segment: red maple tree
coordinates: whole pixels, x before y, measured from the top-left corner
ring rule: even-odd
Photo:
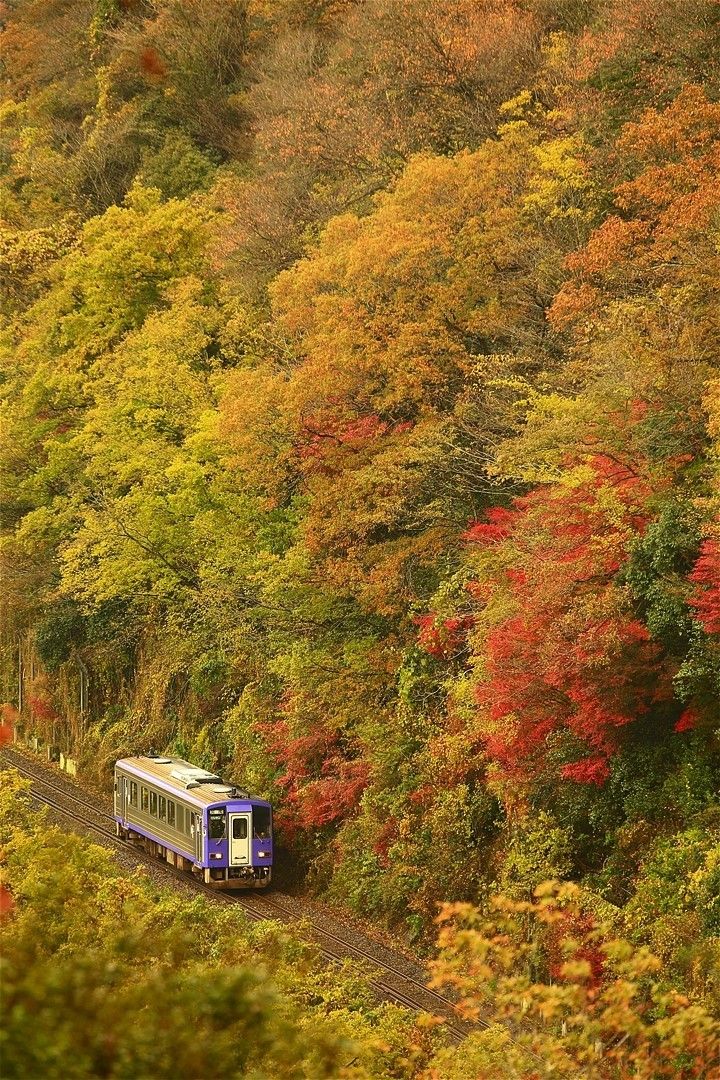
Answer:
[[[503,617],[490,623],[485,639],[485,677],[476,687],[486,752],[507,776],[529,777],[545,767],[549,736],[564,730],[587,749],[585,755],[561,768],[562,776],[575,782],[601,784],[609,777],[609,760],[619,746],[619,731],[657,703],[672,698],[671,672],[663,666],[660,652],[642,621],[636,617],[617,574],[628,558],[630,541],[642,532],[647,519],[644,507],[649,488],[636,474],[600,456],[592,463],[593,477],[589,483],[541,488],[515,501],[512,510],[492,511],[486,523],[474,523],[465,538],[485,551],[490,545],[507,544],[508,556],[504,574],[490,589],[489,606],[500,599]]]

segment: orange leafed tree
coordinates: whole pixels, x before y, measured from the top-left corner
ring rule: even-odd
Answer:
[[[632,945],[587,911],[577,886],[547,882],[537,888],[531,901],[518,901],[498,896],[486,916],[468,904],[444,905],[439,916],[439,956],[433,964],[433,987],[453,990],[458,996],[460,1013],[491,1027],[468,1038],[463,1048],[463,1065],[446,1074],[441,1067],[428,1070],[425,1080],[439,1080],[446,1075],[465,1078],[482,1076],[484,1080],[535,1080],[546,1075],[603,1080],[706,1080],[720,1076],[720,1025],[709,1013],[663,983],[661,961],[646,948]]]

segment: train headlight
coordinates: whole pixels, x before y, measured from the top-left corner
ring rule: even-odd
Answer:
[[[270,856],[270,852],[266,851],[260,851],[257,853],[258,857],[268,857]]]
[[[222,853],[218,852],[211,852],[210,855],[210,859],[216,859],[218,860],[222,858]]]

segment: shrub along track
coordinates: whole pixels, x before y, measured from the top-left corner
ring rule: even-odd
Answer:
[[[173,880],[192,890],[211,894],[216,901],[239,904],[249,918],[256,921],[272,919],[286,925],[300,922],[298,933],[312,939],[324,958],[333,963],[340,963],[347,959],[361,962],[368,971],[374,989],[380,998],[401,1005],[415,1012],[430,1012],[442,1017],[446,1029],[452,1041],[459,1042],[475,1027],[458,1017],[453,1002],[427,987],[422,980],[422,969],[386,947],[359,934],[354,928],[340,934],[320,924],[301,910],[292,911],[292,905],[298,905],[296,898],[281,895],[285,903],[276,897],[254,893],[239,895],[220,892],[142,851],[135,843],[117,838],[113,816],[79,788],[74,791],[70,781],[16,751],[4,747],[1,758],[32,782],[31,796],[89,833],[131,856],[132,864],[145,864],[156,881]],[[485,1021],[478,1021],[476,1026],[489,1027]]]

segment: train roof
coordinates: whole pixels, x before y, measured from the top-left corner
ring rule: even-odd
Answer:
[[[158,756],[137,756],[116,760],[116,767],[122,767],[131,775],[153,782],[163,789],[181,794],[185,800],[196,805],[205,806],[230,800],[250,802],[270,806],[266,800],[258,799],[224,781],[216,774],[194,765],[179,757]]]

